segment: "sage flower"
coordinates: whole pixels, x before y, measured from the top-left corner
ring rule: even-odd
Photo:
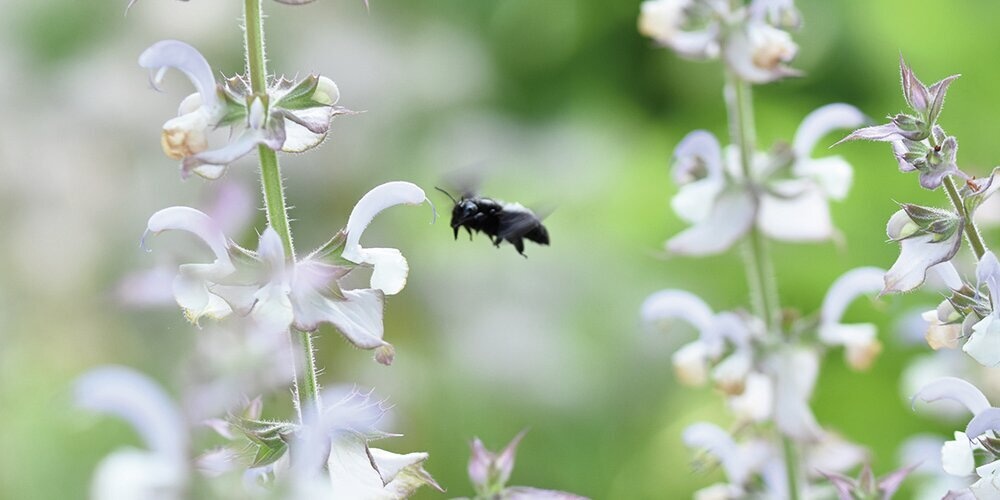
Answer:
[[[948,135],[937,124],[949,86],[960,75],[952,75],[927,88],[900,57],[900,70],[904,99],[914,114],[900,114],[889,118],[890,122],[886,124],[859,128],[837,143],[861,139],[891,143],[901,172],[919,171],[920,185],[927,189],[938,189],[947,175],[967,176],[957,168],[958,143],[954,137]]]
[[[767,83],[791,76],[796,76],[801,74],[786,65],[797,55],[798,47],[787,32],[764,22],[751,19],[740,26],[734,27],[725,40],[722,55],[724,60],[731,70],[743,80],[752,83],[760,84]]]
[[[720,36],[723,29],[719,20],[728,10],[727,2],[718,0],[647,0],[642,3],[638,25],[640,33],[651,38],[659,44],[671,48],[682,56],[694,59],[712,59],[718,57],[720,50]]]
[[[468,474],[476,492],[476,499],[535,500],[585,500],[585,498],[571,493],[520,486],[507,486],[514,466],[517,448],[527,431],[522,431],[517,435],[498,453],[490,452],[479,439],[475,438],[471,444],[471,453],[468,465]]]
[[[994,367],[1000,366],[1000,263],[992,252],[987,251],[977,264],[977,291],[985,288],[988,295],[988,300],[983,300],[981,319],[971,327],[972,333],[962,349],[983,366]]]
[[[195,87],[196,91],[181,102],[177,116],[164,123],[160,144],[168,157],[181,161],[182,178],[193,172],[208,179],[217,179],[224,173],[228,165],[262,145],[277,151],[299,153],[316,146],[324,140],[333,116],[349,112],[335,105],[339,98],[339,92],[335,84],[326,77],[311,75],[297,82],[279,78],[270,82],[265,96],[253,93],[248,82],[237,76],[218,84],[206,59],[192,46],[176,40],[165,40],[153,44],[139,56],[139,65],[151,71],[151,84],[157,89],[168,69],[173,68],[183,72]],[[230,138],[224,146],[209,149],[208,135],[211,130],[229,126]]]
[[[126,420],[140,436],[148,449],[143,450],[128,448],[119,449],[102,459],[96,470],[91,486],[91,498],[95,500],[126,500],[140,498],[154,498],[168,500],[185,498],[190,474],[188,463],[187,448],[189,440],[185,419],[176,406],[156,382],[129,368],[109,366],[95,369],[79,377],[74,384],[74,395],[77,406],[90,411],[112,415]]]
[[[833,346],[845,346],[845,359],[850,367],[857,370],[867,369],[883,347],[876,337],[877,331],[875,324],[841,324],[840,320],[847,308],[859,295],[874,294],[882,289],[884,270],[871,267],[852,269],[837,279],[830,288],[823,302],[820,316],[819,337],[823,343]]]
[[[887,225],[887,236],[900,244],[900,255],[885,275],[882,294],[912,291],[924,282],[928,269],[951,260],[961,246],[964,219],[952,212],[910,204],[901,204],[902,208],[891,217]]]
[[[750,180],[743,174],[738,153],[734,148],[723,150],[714,136],[707,131],[695,131],[687,135],[678,145],[674,153],[673,177],[680,189],[671,202],[674,211],[693,226],[667,241],[668,252],[685,255],[708,255],[723,252],[744,236],[756,224],[767,236],[788,241],[821,241],[831,238],[835,232],[829,211],[828,200],[839,200],[845,197],[852,181],[852,167],[839,157],[812,158],[812,151],[820,139],[834,129],[854,127],[865,119],[857,108],[844,104],[832,104],[816,109],[805,118],[797,131],[791,148],[779,149],[772,154],[759,154],[755,156]]]
[[[293,264],[276,232],[269,227],[260,235],[257,252],[240,247],[226,237],[210,217],[190,207],[170,207],[157,212],[149,219],[147,233],[155,234],[169,230],[186,231],[200,238],[215,255],[214,262],[181,265],[173,286],[175,299],[191,322],[197,323],[201,317],[222,318],[234,313],[249,317],[262,328],[269,331],[282,331],[292,327],[302,331],[315,331],[321,323],[331,323],[354,345],[363,349],[376,349],[376,360],[384,364],[391,364],[394,350],[383,338],[382,316],[385,296],[399,293],[405,285],[408,269],[407,261],[398,250],[386,248],[363,248],[360,244],[361,234],[375,216],[384,209],[399,204],[421,205],[427,199],[422,189],[407,182],[391,182],[376,187],[362,198],[354,208],[346,226],[326,244]],[[345,290],[340,287],[340,279],[358,267],[372,267],[371,288]]]
[[[943,377],[926,385],[912,397],[914,402],[918,400],[930,403],[946,399],[959,403],[972,413],[973,417],[969,422],[963,432],[955,432],[955,439],[945,443],[942,449],[942,465],[945,472],[955,476],[977,478],[968,490],[949,493],[950,498],[964,498],[960,495],[973,495],[969,498],[1000,498],[1000,456],[997,455],[995,438],[987,433],[1000,430],[1000,409],[991,406],[985,395],[976,387],[963,379],[952,377]],[[984,457],[982,465],[977,466],[976,453]]]

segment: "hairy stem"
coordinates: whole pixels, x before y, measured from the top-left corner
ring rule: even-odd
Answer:
[[[294,263],[295,256],[281,174],[276,152],[265,145],[258,145],[258,151],[263,195],[268,223],[277,233],[281,239],[289,263]],[[250,79],[252,93],[262,98],[266,96],[266,61],[261,6],[261,0],[244,0],[245,28],[245,44],[246,66]],[[311,336],[307,333],[300,331],[300,341],[305,358],[304,381],[301,385],[301,394],[297,381],[295,391],[297,408],[311,407],[317,412],[320,407],[316,368]]]
[[[963,218],[966,238],[975,255],[977,260],[982,259],[983,255],[987,252],[987,248],[984,243],[978,229],[973,220],[971,215],[966,209],[963,201],[953,180],[950,176],[945,176],[944,181],[945,188],[950,200],[957,211]]]
[[[769,334],[776,341],[780,341],[780,306],[773,266],[768,251],[766,239],[754,223],[744,244],[744,257],[751,300],[755,314],[763,320]],[[739,149],[743,179],[754,198],[755,205],[759,207],[759,190],[755,183],[752,161],[756,150],[756,144],[751,85],[727,71],[727,83],[725,92],[731,140]],[[800,499],[798,468],[796,467],[797,453],[795,444],[789,437],[781,437],[781,444],[783,451],[790,500]]]

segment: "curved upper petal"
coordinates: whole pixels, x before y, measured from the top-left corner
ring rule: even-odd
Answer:
[[[684,184],[700,177],[698,170],[704,168],[704,174],[709,178],[722,180],[724,170],[721,147],[716,137],[710,132],[703,130],[695,130],[686,135],[676,147],[673,154],[674,159],[673,176],[675,183]]]
[[[706,303],[694,294],[681,290],[662,290],[649,296],[643,303],[641,307],[641,315],[644,321],[648,323],[659,322],[679,318],[688,322],[704,335],[712,329],[714,313]]]
[[[180,461],[184,459],[188,439],[184,419],[176,406],[159,385],[148,377],[132,369],[118,366],[108,366],[90,370],[74,382],[74,396],[77,405],[89,410],[113,415],[125,420],[140,434],[152,452]]]
[[[193,208],[181,206],[175,206],[159,210],[150,217],[147,224],[147,231],[154,234],[169,230],[180,230],[190,232],[205,242],[215,255],[217,262],[232,268],[229,252],[229,242],[215,221],[203,212]]]
[[[910,399],[914,402],[918,400],[930,403],[943,399],[950,399],[963,405],[971,412],[976,415],[992,407],[985,395],[974,385],[962,379],[955,377],[942,377],[929,383],[922,388]]]
[[[819,140],[831,132],[840,129],[854,129],[863,125],[866,121],[865,115],[855,107],[844,103],[836,103],[823,106],[815,110],[805,117],[796,132],[793,142],[793,150],[797,158],[810,158],[813,150]]]
[[[346,240],[342,256],[351,262],[371,264],[374,268],[371,281],[372,287],[381,290],[387,294],[394,294],[399,292],[405,284],[408,268],[406,261],[398,250],[378,248],[368,249],[361,247],[359,240],[365,229],[377,214],[389,207],[401,204],[418,205],[427,200],[424,191],[413,183],[396,181],[380,185],[368,192],[355,206],[349,218],[346,229]]]
[[[155,86],[161,82],[167,68],[174,68],[183,72],[190,80],[200,95],[204,106],[213,108],[219,105],[219,98],[216,91],[216,82],[211,67],[202,55],[195,48],[188,44],[177,40],[163,40],[152,45],[141,54],[138,61],[140,66],[154,72],[153,82]]]
[[[851,302],[860,296],[874,293],[882,290],[884,270],[879,268],[871,267],[861,267],[849,271],[840,276],[831,286],[824,299],[821,311],[821,323],[839,323],[843,314]]]
[[[987,408],[977,414],[971,419],[966,428],[965,434],[973,439],[977,438],[990,431],[1000,431],[1000,408]]]

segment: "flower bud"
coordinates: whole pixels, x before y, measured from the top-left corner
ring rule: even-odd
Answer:
[[[317,102],[326,105],[332,105],[339,101],[339,90],[336,84],[330,79],[324,76],[319,76],[316,87],[312,95],[312,99]]]
[[[671,358],[675,373],[678,379],[682,384],[690,386],[702,386],[708,381],[708,363],[707,354],[705,346],[702,342],[696,341],[691,343],[687,344],[676,351]]]

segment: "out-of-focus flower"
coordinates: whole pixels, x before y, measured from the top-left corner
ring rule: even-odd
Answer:
[[[526,431],[522,431],[498,453],[490,452],[479,439],[475,438],[471,444],[471,453],[468,465],[468,474],[476,493],[475,499],[546,500],[584,500],[584,497],[562,491],[548,490],[519,486],[506,487],[512,472],[515,461],[517,448],[524,436]]]
[[[809,406],[819,369],[818,353],[811,349],[800,347],[785,347],[770,356],[767,361],[768,372],[776,379],[775,392],[775,407],[773,419],[779,430],[784,434],[802,442],[816,441],[822,436],[822,432]]]
[[[875,477],[870,465],[866,464],[861,471],[856,479],[839,474],[829,473],[823,473],[834,486],[840,500],[854,500],[859,498],[882,499],[889,499],[893,496],[913,470],[915,466],[908,466],[889,473],[879,478]]]
[[[984,366],[993,367],[1000,366],[1000,263],[992,252],[987,251],[980,260],[977,267],[977,291],[986,290],[990,300],[985,301],[979,315],[981,319],[972,326],[972,334],[962,349]],[[990,309],[986,310],[987,304]]]
[[[902,208],[891,217],[887,225],[887,234],[891,240],[899,242],[901,251],[897,260],[885,275],[885,285],[882,294],[912,291],[923,283],[929,268],[951,260],[960,248],[964,220],[955,213],[911,204],[901,204]]]
[[[753,0],[749,7],[750,17],[758,21],[765,21],[777,27],[794,29],[799,27],[801,23],[801,15],[794,4],[794,0]]]
[[[116,290],[116,297],[121,304],[131,307],[140,308],[164,306],[175,303],[172,292],[172,282],[176,275],[175,264],[171,262],[164,262],[152,268],[128,274],[121,279]],[[256,210],[256,201],[248,190],[238,184],[221,181],[205,212],[219,227],[224,234],[242,234],[249,226]]]
[[[788,241],[820,241],[832,238],[834,231],[828,205],[828,199],[841,200],[847,195],[852,179],[851,167],[840,156],[813,158],[812,151],[819,140],[832,130],[853,127],[863,122],[864,116],[854,107],[844,104],[832,104],[817,109],[805,118],[796,133],[791,150],[779,148],[774,154],[757,156],[753,162],[752,179],[746,179],[740,167],[739,153],[734,149],[728,149],[725,156],[716,138],[707,131],[694,131],[684,138],[674,152],[673,178],[681,188],[671,202],[675,212],[692,226],[667,242],[667,249],[673,253],[688,255],[708,255],[725,251],[748,232],[754,223],[770,237]]]
[[[198,91],[181,101],[177,117],[167,121],[163,127],[161,143],[166,156],[181,161],[182,177],[193,172],[209,179],[219,178],[230,163],[252,151],[260,144],[277,151],[302,152],[319,144],[325,139],[333,116],[349,112],[335,105],[339,98],[339,92],[335,84],[326,77],[311,75],[296,83],[279,77],[271,82],[265,95],[254,94],[245,80],[237,76],[218,84],[207,61],[194,47],[176,40],[164,40],[153,45],[140,54],[139,65],[151,71],[151,81],[155,89],[162,80],[168,68],[181,70],[191,81]],[[209,149],[207,134],[219,127],[231,127],[230,139],[224,147]]]
[[[719,360],[726,351],[727,341],[733,348],[732,354],[716,366],[711,375],[720,388],[731,394],[743,393],[743,381],[750,372],[752,365],[752,353],[749,346],[753,334],[739,315],[724,312],[716,314],[697,296],[681,290],[664,290],[653,294],[644,301],[641,310],[643,321],[648,324],[662,324],[678,318],[687,322],[698,330],[700,338],[679,348],[672,357],[674,368],[679,380],[687,385],[701,385],[707,382],[712,363]]]
[[[120,449],[105,457],[97,467],[91,487],[91,498],[95,500],[130,500],[140,498],[154,498],[166,500],[184,498],[189,479],[188,456],[188,433],[184,418],[171,400],[157,384],[144,375],[127,368],[110,366],[95,369],[83,375],[75,382],[74,391],[77,405],[88,410],[113,415],[125,420],[140,434],[148,450]]]
[[[1000,469],[1000,458],[997,447],[1000,443],[991,432],[1000,431],[1000,408],[992,407],[983,393],[971,383],[959,378],[943,377],[928,384],[913,396],[914,401],[919,400],[930,403],[944,399],[952,400],[966,407],[974,415],[963,432],[956,432],[954,440],[946,442],[942,448],[942,468],[949,474],[962,477],[977,477],[978,479],[965,491],[950,492],[948,498],[967,498],[960,495],[974,495],[968,498],[1000,498],[1000,482],[998,476]],[[984,464],[977,466],[975,455],[978,451],[984,458]]]
[[[755,476],[760,475],[770,460],[774,457],[775,451],[767,441],[754,439],[743,443],[737,443],[730,434],[714,424],[702,422],[689,425],[683,432],[683,441],[687,447],[702,451],[721,465],[728,483],[720,483],[701,490],[696,494],[696,498],[744,498],[751,483]],[[768,476],[764,475],[765,485],[773,494],[775,489],[784,490],[784,485],[779,482],[773,484],[767,480]]]
[[[836,280],[829,290],[823,302],[820,319],[819,337],[826,345],[841,345],[845,347],[845,359],[850,367],[857,370],[867,369],[883,348],[876,336],[877,330],[874,324],[841,324],[840,321],[849,304],[861,295],[872,294],[882,289],[884,270],[870,267],[865,267],[849,271]]]
[[[766,83],[790,76],[801,74],[786,65],[796,56],[798,48],[788,32],[765,23],[752,19],[744,24],[733,29],[724,42],[723,58],[731,70],[745,81],[758,84]]]
[[[957,168],[957,158],[958,143],[955,138],[947,135],[937,123],[948,87],[959,75],[950,76],[927,88],[916,76],[901,57],[900,68],[904,98],[915,115],[899,114],[890,118],[890,123],[862,128],[853,132],[838,143],[859,139],[892,143],[901,172],[919,171],[921,186],[927,189],[937,189],[948,174],[968,177]]]
[[[276,232],[269,227],[261,235],[256,253],[240,247],[225,236],[214,221],[202,212],[188,207],[172,207],[159,211],[150,218],[147,231],[154,234],[169,230],[182,230],[192,233],[206,243],[217,259],[210,264],[183,264],[174,282],[174,297],[193,323],[202,317],[221,318],[234,312],[248,316],[265,331],[281,331],[293,327],[301,331],[315,331],[323,322],[333,324],[351,343],[360,348],[376,350],[376,359],[382,364],[391,364],[393,347],[382,339],[384,296],[398,293],[404,287],[408,271],[406,260],[397,249],[363,248],[359,242],[362,232],[379,212],[394,205],[423,203],[427,197],[419,187],[407,182],[391,182],[376,187],[362,198],[354,208],[346,226],[325,245],[292,265]],[[342,290],[338,281],[355,268],[372,267],[371,288]]]
[[[728,12],[727,2],[716,0],[647,0],[642,3],[638,25],[640,33],[653,39],[659,44],[669,47],[682,56],[695,59],[711,59],[719,56],[720,49],[720,36],[722,29],[719,19]]]

